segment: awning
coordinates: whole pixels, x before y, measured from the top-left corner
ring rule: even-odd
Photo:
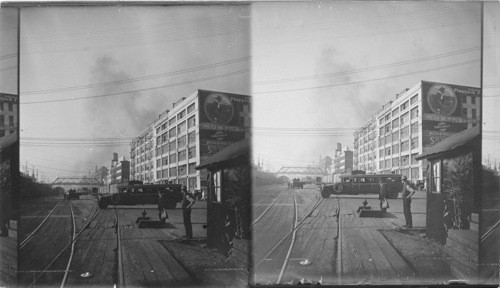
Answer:
[[[251,144],[249,139],[246,139],[231,145],[218,152],[212,156],[206,159],[198,166],[195,168],[198,170],[223,162],[232,160],[241,156],[250,155],[250,150]]]
[[[445,139],[431,147],[427,148],[424,153],[416,157],[417,160],[422,160],[420,159],[428,158],[433,156],[447,151],[451,151],[461,147],[467,144],[475,138],[480,135],[480,128],[478,124],[477,126],[470,129],[465,130],[451,136]]]
[[[15,143],[18,139],[18,134],[16,130],[15,132],[4,137],[0,138],[0,151],[2,151],[10,146]]]

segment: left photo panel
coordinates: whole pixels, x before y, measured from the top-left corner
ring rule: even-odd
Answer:
[[[247,4],[216,5],[72,6],[23,6],[10,13],[2,7],[2,32],[20,22],[12,42],[19,46],[19,85],[13,90],[2,90],[1,129],[19,129],[18,151],[9,151],[8,155],[18,155],[11,170],[20,172],[16,193],[19,205],[5,221],[18,236],[10,250],[8,245],[1,245],[15,258],[13,280],[20,286],[58,286],[63,287],[112,286],[116,287],[219,286],[246,287],[250,276],[251,161],[250,10]],[[2,85],[18,82],[4,76],[16,62],[17,50],[4,50],[4,38],[2,34]],[[19,114],[9,114],[10,104],[16,112],[19,103]],[[2,177],[5,162],[2,150]],[[19,222],[9,221],[17,215]],[[7,96],[16,103],[7,103]]]
[[[18,194],[14,191],[18,191],[19,163],[19,83],[18,78],[19,56],[18,52],[19,22],[19,8],[1,8],[0,13],[0,226],[0,287],[8,287],[16,284],[17,256],[17,231],[19,215]]]

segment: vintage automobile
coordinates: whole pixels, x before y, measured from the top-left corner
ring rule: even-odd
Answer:
[[[76,191],[78,190],[72,189],[70,189],[68,194],[68,198],[69,200],[74,199],[80,199],[80,194]]]
[[[340,181],[332,185],[327,185],[322,188],[321,192],[322,198],[327,198],[334,194],[379,194],[381,190],[381,183],[384,187],[387,199],[396,199],[402,190],[401,174],[359,174],[357,175],[340,175]]]
[[[176,205],[182,201],[182,184],[128,184],[126,185],[119,185],[116,192],[109,195],[100,196],[98,202],[98,207],[105,210],[110,205],[126,205],[149,204],[158,204],[159,199],[158,197],[158,193],[165,193],[167,202],[167,209],[175,209]]]

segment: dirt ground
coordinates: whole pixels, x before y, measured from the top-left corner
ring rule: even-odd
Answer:
[[[454,278],[450,273],[448,265],[443,259],[443,246],[425,237],[425,230],[414,230],[393,229],[389,230],[379,230],[383,235],[387,239],[403,258],[408,265],[413,269],[416,277],[432,284],[444,283]]]
[[[249,275],[247,269],[242,268],[237,266],[227,258],[223,256],[216,250],[207,248],[205,243],[198,241],[181,241],[177,240],[171,241],[162,240],[160,242],[176,259],[190,275],[200,287],[212,286],[215,287],[248,287]]]

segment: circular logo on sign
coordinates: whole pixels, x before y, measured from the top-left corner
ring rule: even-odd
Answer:
[[[434,84],[429,90],[427,94],[427,101],[431,110],[436,114],[445,116],[449,116],[455,112],[458,103],[457,98],[452,88],[447,85],[439,84]]]
[[[213,93],[208,96],[205,101],[204,104],[205,113],[211,122],[219,124],[228,124],[233,117],[234,113],[234,108],[228,96],[221,94],[217,93]]]

